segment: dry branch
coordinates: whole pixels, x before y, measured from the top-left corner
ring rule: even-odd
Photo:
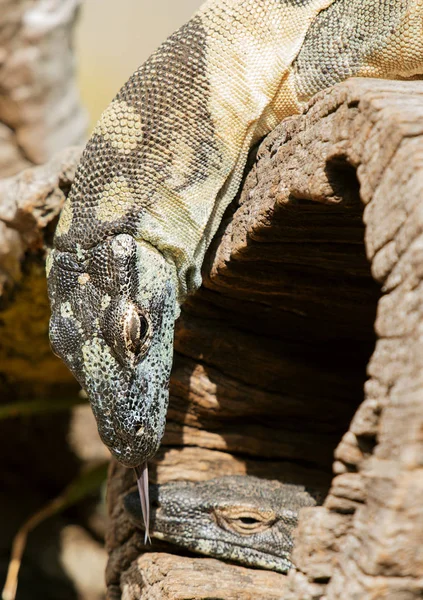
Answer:
[[[301,515],[294,558],[297,567],[288,578],[289,589],[281,595],[282,576],[266,572],[277,596],[287,598],[375,598],[384,591],[387,598],[417,598],[422,592],[420,544],[423,535],[421,451],[422,404],[421,279],[422,212],[423,84],[355,79],[316,96],[304,115],[286,120],[262,144],[237,205],[228,214],[204,264],[204,287],[187,303],[177,327],[169,420],[163,449],[156,461],[153,476],[159,483],[173,479],[208,479],[220,473],[258,472],[264,477],[326,485],[337,440],[342,439],[335,453],[335,477],[323,507],[305,509]],[[109,587],[111,597],[118,597],[120,585],[129,599],[134,585],[143,597],[168,598],[167,577],[157,561],[168,560],[170,572],[181,558],[146,554],[133,562],[146,549],[124,513],[121,498],[133,484],[132,475],[115,464],[110,478]],[[377,345],[368,367],[365,401],[361,403],[366,364],[374,346],[373,327],[380,290],[372,279],[365,252],[372,263],[372,275],[384,288],[377,307]],[[177,597],[204,598],[203,589],[191,590],[190,577],[182,577],[172,592]],[[220,590],[216,573],[213,598],[232,598],[231,591]],[[184,558],[184,565],[202,563],[207,571],[208,559]],[[237,567],[227,564],[234,585],[239,584]],[[178,547],[157,545],[153,550],[178,553]],[[271,597],[263,588],[250,597]],[[361,202],[365,204],[365,245]],[[342,438],[357,407],[350,429]]]

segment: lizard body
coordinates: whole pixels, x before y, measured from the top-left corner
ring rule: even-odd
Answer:
[[[172,543],[192,551],[250,566],[264,568],[286,573],[291,566],[290,556],[293,545],[292,533],[297,525],[298,511],[303,507],[316,505],[316,500],[301,486],[260,479],[252,476],[224,476],[203,482],[173,482],[161,485],[150,485],[153,509],[151,536]],[[124,502],[127,511],[136,526],[144,528],[138,493],[134,492],[126,496]]]
[[[200,285],[202,260],[225,210],[239,187],[249,148],[286,116],[299,112],[312,94],[351,76],[413,78],[423,73],[423,0],[208,0],[191,20],[167,40],[129,79],[103,114],[85,150],[55,234],[54,248],[46,261],[51,308],[50,337],[53,350],[63,359],[89,395],[101,438],[122,464],[138,468],[142,496],[147,489],[143,465],[157,450],[164,430],[171,365],[174,323],[184,298]]]

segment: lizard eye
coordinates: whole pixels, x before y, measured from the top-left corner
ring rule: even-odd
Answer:
[[[277,520],[273,511],[258,511],[253,509],[249,509],[236,507],[222,507],[214,511],[217,523],[221,528],[231,532],[246,536],[253,535],[264,531],[271,528]]]
[[[152,333],[152,327],[147,316],[144,315],[136,304],[123,298],[120,302],[111,302],[101,318],[101,326],[103,335],[106,342],[115,356],[123,366],[134,365],[133,363],[146,353]]]
[[[135,307],[131,306],[127,312],[124,319],[124,337],[126,348],[133,354],[137,355],[141,352],[142,346],[148,332],[148,323],[145,317],[138,312]]]

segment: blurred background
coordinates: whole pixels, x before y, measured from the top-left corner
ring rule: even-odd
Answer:
[[[46,515],[46,507],[74,482],[78,483],[78,502],[73,490],[28,537],[19,577],[17,600],[103,600],[105,596],[104,576],[106,557],[103,542],[105,529],[104,484],[109,453],[101,443],[90,408],[78,395],[79,387],[67,370],[51,353],[47,336],[49,312],[45,286],[43,242],[50,236],[46,219],[33,246],[0,219],[0,308],[0,450],[2,457],[2,480],[0,484],[0,594],[6,579],[14,537],[27,520],[40,513]],[[75,10],[79,0],[0,0],[0,180],[10,177],[35,164],[43,164],[64,147],[81,144],[113,97],[131,74],[160,44],[167,36],[188,20],[202,0],[81,0],[77,25],[73,28]],[[88,132],[70,73],[74,58],[72,50],[76,53],[76,70],[82,101],[89,114]],[[19,534],[20,545],[26,534],[26,524]],[[0,202],[7,204],[7,194],[4,190]]]
[[[82,6],[76,37],[77,67],[82,99],[89,112],[91,130],[101,113],[122,85],[132,73],[158,46],[170,34],[188,20],[201,4],[202,0],[85,0]]]

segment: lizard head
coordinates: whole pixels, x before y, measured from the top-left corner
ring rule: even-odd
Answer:
[[[202,482],[184,482],[180,481],[150,486],[153,507],[151,535],[195,552],[240,563],[249,566],[271,569],[285,574],[292,564],[290,556],[293,545],[292,533],[296,526],[299,508],[316,505],[316,499],[302,486],[261,479],[251,476],[224,476]],[[124,504],[127,513],[135,525],[144,528],[140,502],[136,492],[125,495]]]
[[[163,433],[168,400],[168,387],[173,353],[172,349],[176,301],[171,268],[159,252],[145,242],[138,242],[129,234],[122,234],[108,239],[89,250],[73,252],[51,251],[47,264],[48,284],[52,313],[50,323],[50,339],[53,350],[66,364],[87,393],[96,419],[100,436],[117,460],[128,467],[137,467],[157,452]]]

